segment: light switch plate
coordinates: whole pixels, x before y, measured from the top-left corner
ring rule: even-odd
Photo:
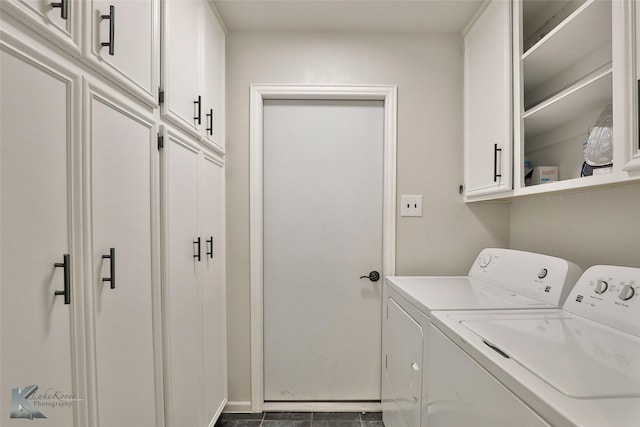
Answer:
[[[401,195],[401,206],[400,215],[403,216],[422,217],[422,203],[423,195]]]

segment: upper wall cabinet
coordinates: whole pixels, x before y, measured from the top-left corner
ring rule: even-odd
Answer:
[[[510,2],[492,2],[472,25],[465,37],[465,142],[466,201],[475,201],[610,185],[640,179],[640,151],[638,136],[636,26],[637,2],[630,0],[514,0]],[[474,78],[474,74],[483,74],[478,62],[484,60],[489,65],[503,59],[485,54],[486,60],[472,54],[489,45],[507,55],[504,39],[490,39],[480,30],[490,10],[500,8],[492,3],[502,3],[505,8],[513,8],[512,46],[513,70],[505,75],[497,69],[492,75],[498,80],[513,81],[513,165],[505,173],[513,172],[513,191],[495,192],[482,180],[492,159],[486,158],[489,147],[476,146],[476,141],[486,140],[488,135],[494,135],[494,149],[504,156],[498,136],[505,132],[506,126],[495,123],[495,116],[504,117],[504,112],[494,104],[505,96],[487,81]],[[542,173],[546,169],[558,172],[547,183]],[[497,32],[501,21],[495,20],[493,31]]]
[[[204,65],[201,85],[203,89],[203,107],[205,112],[204,133],[206,138],[223,148],[225,144],[225,118],[224,114],[225,96],[225,34],[215,14],[205,2],[202,7],[205,9],[203,14],[204,26],[204,48],[201,55],[204,59]]]
[[[467,197],[485,195],[512,190],[511,170],[512,149],[511,44],[511,3],[497,0],[489,2],[479,13],[464,34],[464,149],[465,193]]]
[[[589,0],[583,1],[543,1],[525,0],[514,2],[514,13],[518,18],[514,28],[515,156],[514,173],[516,178],[514,194],[519,195],[611,184],[635,178],[630,163],[638,151],[634,128],[635,118],[635,90],[633,23],[634,1]],[[557,182],[550,182],[541,186],[529,177],[532,169],[541,166],[557,167]]]
[[[585,2],[575,1],[525,1],[521,3],[521,49],[518,53],[520,71],[519,112],[521,131],[520,137],[524,158],[517,160],[527,161],[531,167],[544,166],[558,167],[558,180],[579,178],[583,172],[583,146],[600,115],[613,101],[612,31],[612,6],[610,1],[590,0]],[[523,168],[518,176],[520,187],[528,185],[525,175],[528,170]],[[605,173],[612,169],[608,168],[593,171]],[[607,144],[606,135],[602,135],[602,144]]]
[[[19,19],[24,22],[30,22],[34,24],[31,28],[50,40],[54,41],[58,46],[68,51],[76,53],[80,51],[81,27],[81,12],[82,2],[78,0],[1,0],[0,9]]]
[[[213,148],[224,151],[224,52],[225,34],[214,12],[208,2],[189,0],[164,0],[162,4],[162,24],[163,28],[161,44],[162,55],[161,72],[163,96],[162,113],[167,119],[184,130],[211,143]]]
[[[159,0],[92,0],[86,3],[86,33],[85,54],[92,63],[117,82],[123,84],[134,94],[151,105],[156,105],[159,80]]]

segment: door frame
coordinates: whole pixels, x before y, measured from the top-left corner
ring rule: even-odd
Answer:
[[[384,107],[383,164],[383,275],[395,275],[396,233],[396,159],[397,137],[397,85],[347,86],[288,85],[251,85],[250,90],[250,264],[251,322],[250,326],[251,338],[251,412],[262,412],[264,405],[264,377],[263,272],[263,147],[264,101],[281,99],[312,100],[374,100],[383,101]],[[331,404],[311,407],[325,410],[330,409]]]

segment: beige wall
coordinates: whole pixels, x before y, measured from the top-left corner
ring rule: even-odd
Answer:
[[[511,207],[510,243],[511,248],[546,253],[572,260],[584,269],[595,264],[608,264],[640,267],[640,184],[632,184],[606,189],[535,197],[513,201]]]
[[[462,179],[462,39],[458,36],[291,33],[232,33],[227,34],[227,206],[229,349],[229,402],[248,402],[250,398],[250,317],[249,244],[249,84],[394,84],[398,86],[398,161],[397,194],[424,194],[424,216],[420,218],[397,218],[397,274],[465,274],[478,251],[485,246],[507,246],[509,242],[509,205],[483,204],[465,205],[457,192]]]

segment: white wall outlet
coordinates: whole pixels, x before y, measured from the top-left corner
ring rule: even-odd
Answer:
[[[400,216],[405,216],[422,217],[422,203],[423,195],[401,195],[401,203]]]

